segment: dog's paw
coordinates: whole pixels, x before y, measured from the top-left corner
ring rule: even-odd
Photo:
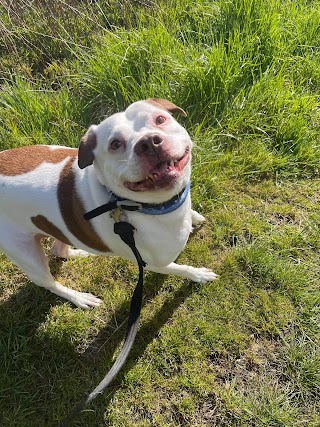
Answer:
[[[206,283],[214,280],[218,278],[218,277],[219,276],[210,269],[206,268],[202,267],[204,268],[193,268],[193,270],[189,276],[190,279],[195,282],[200,283]]]
[[[89,309],[93,307],[98,307],[102,304],[102,300],[89,293],[84,293],[75,291],[73,291],[77,293],[71,298],[70,297],[70,301],[78,307],[85,309]]]
[[[192,226],[194,227],[198,227],[202,225],[205,221],[205,219],[202,215],[197,212],[192,210]]]
[[[80,249],[75,249],[69,248],[67,256],[69,258],[75,258],[82,257],[95,256],[95,255]]]
[[[100,299],[89,293],[85,293],[74,290],[62,285],[58,282],[54,282],[54,284],[52,284],[47,288],[53,293],[61,297],[66,299],[74,304],[78,307],[85,309],[88,309],[94,307],[99,307],[103,301]]]

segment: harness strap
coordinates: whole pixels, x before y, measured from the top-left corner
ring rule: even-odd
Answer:
[[[134,236],[134,232],[135,228],[128,222],[119,222],[114,224],[114,232],[119,235],[122,240],[132,249],[137,261],[139,269],[139,279],[133,294],[131,302],[126,337],[122,348],[116,360],[108,372],[103,379],[94,390],[81,400],[67,415],[62,422],[59,423],[58,427],[65,427],[69,426],[71,421],[83,410],[85,406],[91,402],[97,395],[102,393],[113,380],[124,364],[127,359],[135,339],[138,329],[142,302],[143,286],[143,268],[147,265],[142,259],[140,254],[135,245]]]

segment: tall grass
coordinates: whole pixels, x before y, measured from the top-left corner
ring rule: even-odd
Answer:
[[[60,2],[39,7],[37,3],[30,3],[30,9],[21,13],[19,6],[10,23],[16,29],[8,40],[9,29],[3,31],[8,46],[9,40],[15,43],[20,63],[22,57],[32,64],[28,73],[17,82],[13,70],[5,80],[14,92],[10,102],[7,101],[8,90],[4,90],[0,102],[8,112],[2,126],[19,139],[19,128],[11,131],[12,121],[16,123],[21,111],[36,117],[32,125],[38,130],[32,140],[75,144],[72,136],[78,121],[86,126],[107,114],[123,108],[132,101],[150,96],[160,96],[172,99],[187,110],[190,116],[189,125],[197,123],[197,132],[211,144],[214,134],[218,135],[219,147],[227,151],[249,150],[257,158],[254,146],[259,146],[266,153],[258,164],[250,164],[238,172],[241,176],[261,171],[261,175],[279,173],[317,175],[319,122],[317,89],[319,84],[318,57],[318,32],[319,12],[315,4],[276,0],[266,3],[252,0],[235,2],[164,3],[145,5],[135,10],[129,2],[119,9],[124,17],[120,19],[115,11],[116,3],[104,10],[98,5],[90,4],[88,8]],[[39,58],[38,49],[46,56],[39,75],[39,66],[33,67],[35,61],[26,56],[24,49]],[[62,14],[70,25],[65,24],[59,38],[53,35],[61,26],[52,26],[51,20],[62,21]],[[34,14],[40,18],[36,24],[46,26],[37,32],[31,24]],[[84,20],[93,30],[93,23],[97,21],[96,32],[92,33],[82,26]],[[22,139],[29,124],[19,119]],[[51,37],[48,45],[45,38],[37,39],[31,35],[44,33]],[[55,126],[65,130],[65,137],[55,136]],[[4,57],[17,58],[6,48]],[[29,31],[31,37],[21,36],[20,31]],[[29,37],[38,48],[30,49]],[[104,18],[109,24],[103,27],[101,23]],[[60,120],[59,115],[58,111],[62,111],[64,119]],[[114,27],[107,16],[115,20]],[[66,44],[62,50],[61,39]],[[124,27],[118,26],[121,19]]]

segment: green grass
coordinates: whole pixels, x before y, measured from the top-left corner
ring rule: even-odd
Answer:
[[[200,286],[178,278],[147,274],[140,330],[130,358],[112,386],[92,403],[75,422],[75,426],[189,426],[295,427],[320,425],[319,287],[320,267],[320,179],[319,174],[320,2],[310,0],[290,0],[142,1],[104,1],[8,2],[0,0],[0,150],[39,143],[77,146],[87,126],[139,99],[158,96],[170,99],[188,112],[188,118],[181,121],[195,141],[192,194],[194,208],[207,217],[207,222],[190,240],[178,262],[211,267],[221,276],[216,282]],[[91,258],[65,261],[50,258],[51,270],[61,283],[96,294],[104,300],[103,307],[90,311],[78,309],[31,283],[4,256],[0,254],[0,427],[53,427],[80,398],[97,384],[111,365],[123,339],[125,328],[118,328],[126,319],[138,271],[134,266],[120,259]]]

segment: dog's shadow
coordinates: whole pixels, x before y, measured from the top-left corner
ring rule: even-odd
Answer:
[[[121,384],[125,376],[136,363],[139,358],[143,355],[147,347],[153,339],[157,337],[161,329],[167,322],[178,308],[193,291],[195,289],[193,284],[189,281],[184,281],[182,285],[177,289],[170,292],[170,297],[168,297],[152,318],[145,322],[142,320],[141,325],[138,331],[135,342],[127,361],[111,385],[105,391],[103,397],[99,396],[86,408],[91,410],[80,413],[77,418],[81,425],[93,425],[104,418],[104,414],[114,394]],[[91,392],[102,379],[112,365],[113,356],[120,343],[124,338],[127,325],[126,320],[124,325],[110,338],[110,329],[115,325],[112,319],[99,333],[83,353],[80,358],[86,369],[92,372],[90,383],[83,384],[82,390],[85,390],[82,394],[78,393],[78,398],[65,407],[65,412],[62,418],[72,409],[72,406],[81,401],[84,396]],[[154,273],[149,273],[145,285],[142,310],[146,303],[154,298],[161,290],[166,277],[162,275]],[[128,315],[129,308],[127,304],[123,304],[115,314],[116,318],[125,319]]]
[[[0,332],[3,336],[6,330],[6,326],[10,324],[13,328],[19,324],[23,330],[23,325],[25,325],[26,330],[32,334],[45,319],[50,308],[54,305],[59,303],[59,299],[47,291],[35,285],[24,276],[22,282],[25,282],[8,297],[5,298],[5,301],[0,303]],[[63,259],[53,257],[50,260],[50,270],[53,275],[54,276],[58,275],[64,261]],[[5,284],[1,290],[0,297],[6,293]],[[36,300],[41,301],[41,304],[35,304]]]
[[[39,411],[39,426],[57,426],[59,418],[63,419],[73,405],[82,399],[85,393],[90,393],[101,380],[111,366],[114,354],[125,336],[127,317],[129,313],[129,305],[127,301],[121,304],[107,324],[102,328],[83,353],[79,356],[71,341],[66,337],[57,337],[55,342],[49,341],[53,339],[46,337],[37,338],[37,332],[39,325],[46,321],[48,313],[52,307],[61,303],[61,299],[28,282],[21,288],[0,305],[0,319],[7,319],[8,327],[3,325],[1,332],[4,341],[10,340],[9,334],[14,332],[15,327],[29,345],[43,348],[43,352],[53,347],[55,353],[64,352],[65,365],[61,367],[54,380],[60,390],[69,389],[68,382],[81,383],[82,395],[78,388],[72,390],[73,394],[66,399],[65,392],[61,392],[61,400],[51,377],[50,382],[55,397],[50,406],[51,415],[48,415],[48,408]],[[126,363],[103,397],[98,396],[96,400],[90,404],[91,411],[82,413],[79,418],[80,425],[88,425],[94,422],[93,417],[97,422],[103,419],[103,415],[112,397],[126,374],[143,354],[147,346],[157,335],[162,327],[172,316],[175,311],[193,291],[194,287],[191,282],[185,281],[177,290],[170,290],[169,296],[158,311],[146,322],[142,321],[132,350]],[[166,276],[154,273],[147,273],[145,280],[142,308],[160,292],[165,280],[170,280]],[[54,275],[58,274],[64,261],[57,258],[50,258],[50,268]],[[47,366],[42,366],[43,371],[50,377],[50,362],[47,362]],[[124,325],[114,332],[114,318]],[[77,369],[73,369],[66,374],[66,365],[76,365]],[[35,304],[35,300],[42,300],[40,305]],[[82,378],[88,378],[82,385]],[[37,401],[39,408],[44,406]],[[84,369],[85,375],[80,374]],[[91,413],[93,408],[95,414]],[[56,355],[58,361],[59,354]],[[56,407],[53,402],[57,402]]]

